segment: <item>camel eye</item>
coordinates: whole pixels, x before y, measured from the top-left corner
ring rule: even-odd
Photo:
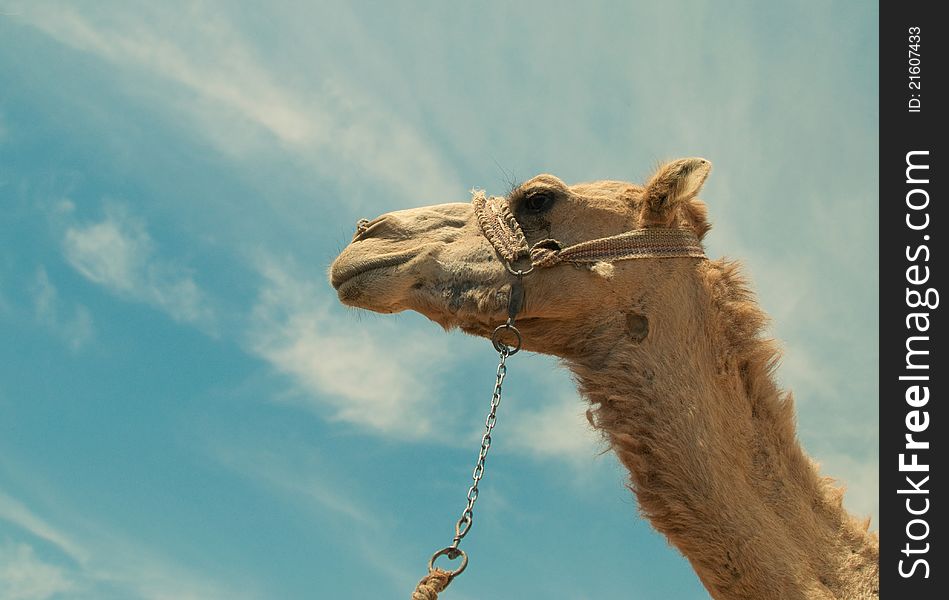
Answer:
[[[547,192],[535,192],[525,197],[524,205],[527,211],[535,213],[543,212],[549,208],[553,202],[553,196]]]

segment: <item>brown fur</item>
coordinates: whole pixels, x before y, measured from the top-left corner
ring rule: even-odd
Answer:
[[[733,261],[676,258],[623,261],[609,269],[562,266],[541,270],[525,279],[526,303],[518,321],[527,349],[559,356],[575,374],[581,394],[592,404],[588,415],[626,467],[642,513],[688,558],[711,595],[717,599],[874,598],[878,596],[878,538],[842,508],[842,492],[819,474],[796,440],[792,395],[777,388],[773,374],[779,359],[775,344],[761,333],[767,321]],[[511,278],[479,230],[469,204],[449,204],[392,213],[375,220],[336,260],[330,274],[343,302],[381,312],[413,309],[444,325],[486,337],[504,318]],[[539,176],[511,192],[510,201],[530,243],[552,237],[565,245],[651,225],[691,227],[701,238],[709,228],[704,204],[695,198],[711,167],[705,159],[684,159],[662,166],[644,187],[612,180],[567,186],[551,175]],[[523,199],[539,188],[556,196],[551,208],[537,215],[523,209]]]

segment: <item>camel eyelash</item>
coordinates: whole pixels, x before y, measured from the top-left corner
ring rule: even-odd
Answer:
[[[508,197],[509,205],[516,210],[525,210],[529,212],[544,212],[552,206],[558,195],[554,190],[543,188],[535,188],[533,189],[518,189],[512,192]]]
[[[536,192],[527,194],[523,202],[523,205],[526,210],[532,213],[540,213],[550,209],[555,199],[555,195],[548,191],[538,191]]]

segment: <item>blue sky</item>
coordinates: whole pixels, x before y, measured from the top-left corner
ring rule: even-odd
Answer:
[[[485,341],[443,331],[414,314],[383,317],[340,308],[326,279],[326,266],[350,237],[356,219],[410,206],[465,200],[472,186],[503,193],[511,180],[551,171],[568,182],[604,178],[642,181],[660,159],[698,155],[716,165],[703,193],[715,227],[707,239],[710,255],[742,258],[786,352],[779,378],[796,393],[801,440],[827,473],[848,483],[847,506],[877,521],[877,9],[861,3],[595,3],[578,11],[568,3],[268,3],[266,2],[0,2],[0,476],[0,598],[406,598],[432,551],[447,544],[463,502],[492,380],[494,353]],[[686,561],[640,518],[621,469],[584,424],[583,409],[567,373],[546,357],[517,355],[511,368],[473,531],[465,541],[472,565],[445,595],[454,598],[707,598]]]

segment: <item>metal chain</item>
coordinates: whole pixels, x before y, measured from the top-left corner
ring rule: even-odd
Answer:
[[[473,509],[479,494],[479,485],[484,474],[486,457],[492,442],[492,432],[497,422],[497,412],[502,396],[502,387],[507,371],[506,360],[521,349],[521,333],[513,326],[513,316],[507,322],[493,330],[492,343],[499,353],[499,362],[496,372],[496,379],[488,414],[485,420],[485,430],[482,436],[478,458],[472,473],[472,484],[469,488],[466,496],[467,504],[455,526],[455,535],[451,545],[436,552],[429,561],[429,573],[435,572],[434,562],[440,557],[445,555],[450,561],[461,557],[460,565],[449,573],[449,581],[464,571],[468,562],[467,554],[458,547],[473,525]],[[506,333],[513,335],[516,343],[510,347],[499,338]]]
[[[480,481],[483,477],[486,457],[492,441],[491,433],[496,423],[497,418],[496,414],[501,400],[502,385],[507,371],[506,360],[510,354],[510,348],[503,346],[499,353],[499,362],[496,373],[496,382],[490,404],[490,408],[485,421],[485,431],[482,437],[480,450],[476,464],[472,473],[473,482],[467,493],[467,505],[461,515],[455,527],[456,534],[450,547],[456,548],[471,528],[473,521],[473,508],[478,497]]]
[[[467,504],[455,526],[455,534],[451,545],[435,552],[429,560],[429,574],[420,581],[416,589],[416,594],[430,587],[433,579],[437,579],[437,588],[428,589],[429,594],[445,589],[452,579],[464,571],[468,563],[468,555],[458,547],[462,540],[469,532],[473,523],[473,509],[479,494],[479,485],[484,474],[486,457],[492,442],[491,435],[497,420],[497,411],[501,401],[502,387],[507,371],[506,360],[520,350],[522,345],[522,335],[514,325],[515,318],[522,308],[524,297],[524,290],[521,281],[523,276],[531,271],[514,271],[509,268],[516,277],[516,281],[512,284],[508,304],[508,318],[505,323],[495,328],[491,336],[492,344],[499,354],[499,362],[496,372],[496,380],[488,414],[485,420],[485,429],[482,439],[477,461],[472,473],[472,483],[467,492]],[[445,556],[450,560],[461,559],[458,567],[451,571],[436,569],[435,562],[440,556]],[[513,336],[513,345],[509,345],[500,338],[506,335]],[[413,598],[422,597],[414,594]]]

